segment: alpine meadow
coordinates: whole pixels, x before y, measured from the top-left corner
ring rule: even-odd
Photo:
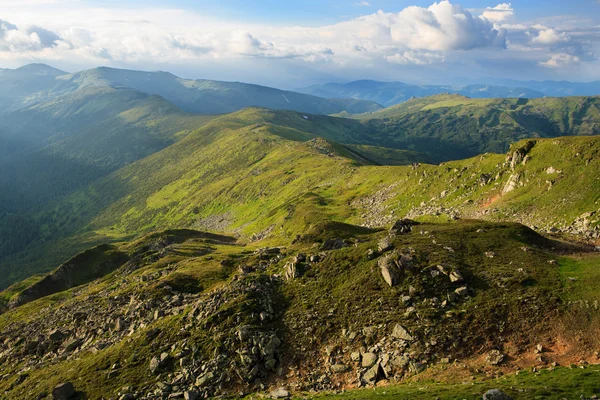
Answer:
[[[600,2],[593,0],[533,0],[496,4],[481,0],[333,1],[207,0],[198,1],[0,0],[0,398],[21,400],[386,399],[596,399],[600,394],[600,65]]]

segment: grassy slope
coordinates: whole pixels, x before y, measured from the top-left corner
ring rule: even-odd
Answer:
[[[250,109],[214,120],[172,146],[129,166],[49,207],[37,217],[44,220],[37,243],[47,243],[6,261],[20,272],[8,278],[13,281],[54,266],[40,263],[40,254],[46,254],[55,265],[93,244],[125,238],[155,229],[187,226],[234,233],[248,238],[265,236],[289,238],[323,219],[375,226],[390,224],[396,217],[433,214],[502,220],[520,221],[530,226],[567,228],[585,213],[596,211],[600,142],[594,137],[539,140],[531,151],[526,165],[519,164],[513,172],[505,162],[505,156],[490,154],[437,166],[429,165],[396,167],[360,166],[367,159],[375,158],[373,153],[354,159],[333,156],[336,152],[352,157],[354,152],[343,153],[347,147],[316,141],[301,142],[318,134],[327,137],[347,121],[329,119],[310,121],[297,116],[300,125],[291,125],[288,115]],[[515,190],[503,194],[503,190],[513,175],[520,177]],[[588,228],[592,229],[599,223],[591,217]],[[548,167],[552,167],[561,173],[547,174]],[[481,183],[482,176],[487,176],[486,184]]]
[[[373,139],[381,146],[409,149],[434,154],[438,160],[459,159],[487,152],[505,152],[510,144],[527,137],[551,137],[571,135],[592,135],[598,133],[600,128],[596,121],[600,118],[600,97],[547,98],[541,99],[472,99],[458,95],[439,95],[421,99],[413,99],[401,104],[373,113],[353,116],[363,121],[377,133]]]

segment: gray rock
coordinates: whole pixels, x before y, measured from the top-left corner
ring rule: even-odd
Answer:
[[[196,381],[196,386],[202,388],[210,384],[210,383],[214,378],[214,374],[211,372],[207,372],[207,373],[199,377]]]
[[[350,369],[350,367],[346,365],[342,364],[335,364],[331,366],[331,371],[334,373],[338,374],[348,372]]]
[[[412,232],[412,226],[418,224],[414,221],[409,219],[402,219],[404,220],[400,220],[396,221],[390,230],[390,233],[395,234],[407,234]]]
[[[393,247],[393,245],[391,240],[389,237],[385,237],[378,242],[378,248],[379,252],[385,252],[392,249]]]
[[[381,273],[385,281],[388,285],[392,287],[398,284],[400,276],[397,268],[395,264],[391,258],[386,256],[380,259],[378,263],[379,267],[380,267]]]
[[[363,368],[369,368],[373,366],[377,361],[377,355],[369,352],[370,353],[366,353],[362,354],[362,364],[361,364]]]
[[[497,389],[493,389],[488,391],[483,395],[483,400],[513,400],[512,398],[501,391]]]
[[[81,340],[77,339],[75,339],[68,342],[64,345],[64,352],[66,353],[70,353],[77,349],[82,344]]]
[[[152,374],[156,374],[159,370],[160,369],[162,364],[159,358],[160,357],[155,356],[151,359],[150,363],[149,368]]]
[[[68,400],[74,396],[75,394],[75,390],[73,384],[69,382],[64,383],[60,384],[53,389],[52,394],[54,400]]]
[[[505,355],[498,350],[491,350],[486,356],[486,362],[491,365],[497,365],[501,364],[504,360],[505,359]]]
[[[270,394],[271,398],[276,399],[288,398],[290,397],[290,393],[284,388],[280,388],[273,390]]]
[[[379,363],[376,363],[364,373],[361,379],[363,383],[368,384],[374,384],[377,382],[377,378],[379,373],[379,369],[380,367]]]
[[[408,332],[406,329],[399,324],[396,324],[393,330],[392,335],[394,338],[409,341],[413,341],[414,339]]]
[[[300,271],[299,271],[297,263],[293,262],[285,264],[285,271],[284,275],[286,280],[291,280],[299,277],[300,275]]]

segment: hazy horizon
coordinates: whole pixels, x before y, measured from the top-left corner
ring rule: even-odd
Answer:
[[[210,1],[130,1],[125,4],[116,1],[34,0],[15,1],[3,0],[0,4],[0,65],[9,69],[32,63],[44,63],[66,71],[73,72],[99,66],[150,71],[161,70],[186,78],[247,82],[289,89],[331,82],[346,82],[363,79],[454,85],[506,79],[523,80],[566,80],[584,82],[600,79],[600,64],[595,56],[600,45],[600,2],[595,0],[555,1],[515,1],[503,3],[471,0],[441,1],[346,1],[336,0],[321,4],[314,1],[281,4],[268,0],[249,3],[237,0],[218,5]]]

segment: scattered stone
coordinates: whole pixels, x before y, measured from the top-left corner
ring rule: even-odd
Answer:
[[[503,392],[497,389],[493,389],[488,391],[483,395],[483,400],[513,400],[512,397],[511,397],[507,395]]]
[[[501,364],[504,360],[505,358],[505,354],[501,353],[500,351],[495,349],[496,350],[491,350],[486,356],[486,362],[491,365],[497,365]]]
[[[456,289],[455,290],[456,295],[460,296],[464,296],[467,295],[468,290],[466,286],[461,287]]]
[[[284,275],[286,280],[292,280],[296,278],[300,277],[300,273],[296,263],[294,262],[290,262],[292,263],[287,263],[285,266],[285,273]]]
[[[198,393],[194,391],[185,391],[184,394],[184,399],[187,400],[197,400],[199,397]]]
[[[75,390],[73,385],[71,382],[67,382],[58,385],[53,389],[52,394],[54,400],[68,400],[75,395]]]

